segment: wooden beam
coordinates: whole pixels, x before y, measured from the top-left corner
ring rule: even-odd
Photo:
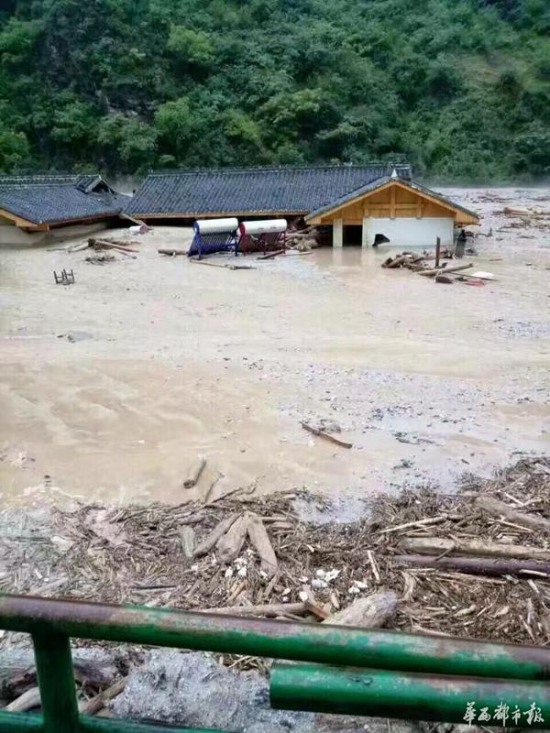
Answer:
[[[397,187],[393,186],[390,189],[390,216],[392,219],[395,218],[396,196],[396,188]]]
[[[37,223],[20,217],[4,209],[0,209],[0,216],[8,220],[13,222],[15,226],[20,227],[36,227]]]
[[[417,195],[416,213],[416,217],[418,218],[422,218],[423,212],[423,201],[421,197]]]

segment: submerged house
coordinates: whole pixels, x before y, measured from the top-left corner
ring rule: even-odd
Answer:
[[[254,218],[304,218],[308,223],[331,227],[333,246],[339,247],[351,242],[360,242],[365,246],[373,244],[377,234],[382,234],[393,243],[401,245],[433,245],[437,236],[446,245],[452,244],[455,225],[461,226],[479,223],[477,215],[437,193],[413,181],[411,167],[407,165],[350,165],[346,166],[194,170],[150,174],[141,185],[125,210],[128,215],[158,223],[191,223],[195,220],[221,217]]]
[[[103,179],[100,175],[38,175],[36,176],[0,176],[0,243],[10,243],[14,244],[39,242],[49,233],[57,232],[69,235],[72,227],[79,225],[89,226],[103,224],[117,220],[130,198],[114,191]]]

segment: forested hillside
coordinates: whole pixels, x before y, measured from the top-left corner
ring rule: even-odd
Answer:
[[[84,0],[2,0],[0,16],[0,171],[101,169],[110,173],[141,173],[149,169],[193,166],[290,164],[408,158],[422,174],[449,180],[489,181],[550,175],[550,0]]]

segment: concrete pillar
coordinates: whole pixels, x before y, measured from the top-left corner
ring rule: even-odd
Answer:
[[[368,239],[369,233],[369,227],[368,225],[370,220],[369,217],[364,217],[362,221],[362,238],[361,242],[362,244],[362,248],[367,248],[369,243]]]
[[[333,248],[343,248],[343,219],[337,219],[333,221]]]

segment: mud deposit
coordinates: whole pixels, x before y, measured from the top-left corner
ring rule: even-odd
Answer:
[[[157,254],[157,247],[185,246],[190,230],[159,227],[141,238],[136,259],[121,254],[101,267],[84,261],[89,253],[23,249],[0,250],[1,303],[0,482],[3,505],[36,505],[47,495],[60,502],[71,497],[112,502],[180,501],[203,496],[216,479],[213,497],[239,487],[255,487],[257,494],[296,489],[359,499],[395,489],[403,484],[435,481],[450,490],[462,472],[485,474],[523,454],[547,453],[550,442],[550,228],[537,224],[514,228],[502,211],[505,206],[550,209],[550,190],[470,189],[451,192],[463,203],[484,215],[480,230],[494,234],[474,240],[479,256],[466,257],[477,269],[493,272],[496,278],[484,287],[439,286],[408,271],[385,271],[378,266],[391,250],[325,249],[304,257],[289,256],[266,261],[247,260],[255,269],[234,271],[191,264],[185,257],[167,258]],[[300,420],[336,420],[353,448],[348,451],[304,432]],[[196,488],[185,492],[181,486],[188,466],[200,453],[209,465]],[[77,284],[65,287],[54,284],[53,269],[74,268]]]

